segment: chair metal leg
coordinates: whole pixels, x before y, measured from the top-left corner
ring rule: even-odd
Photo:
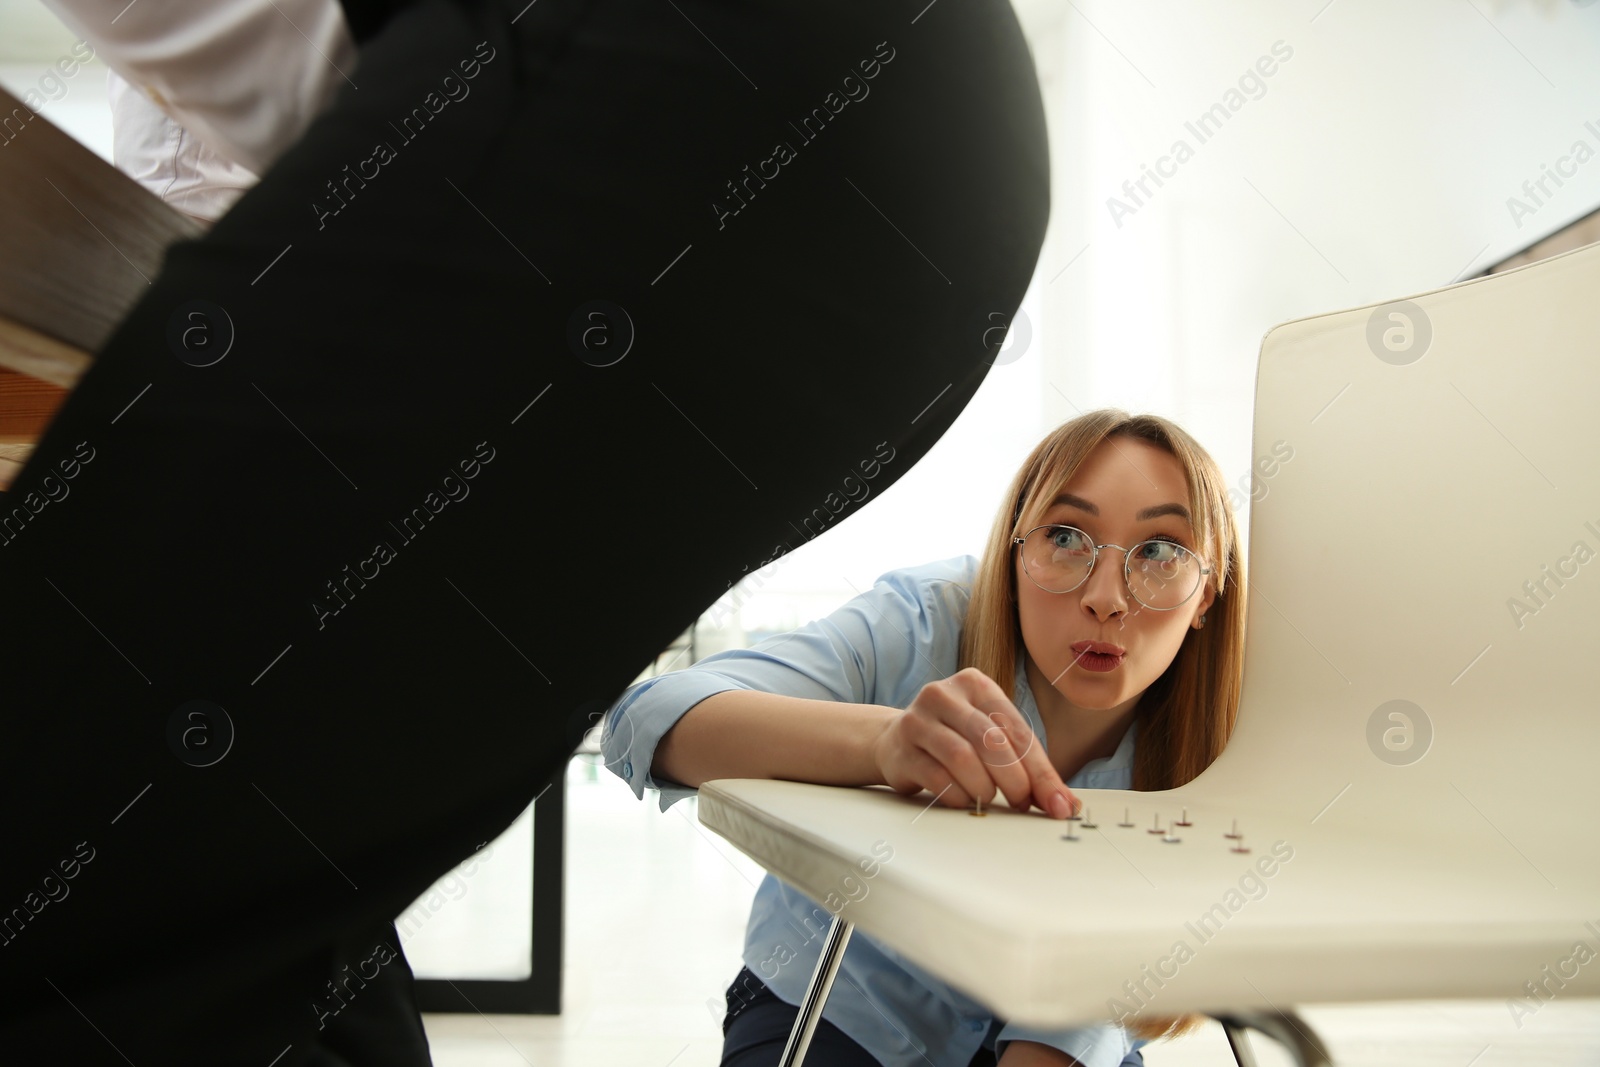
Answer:
[[[1246,1029],[1255,1029],[1279,1042],[1289,1052],[1297,1067],[1334,1067],[1324,1046],[1309,1024],[1292,1012],[1268,1011],[1264,1012],[1237,1012],[1212,1015],[1223,1027],[1238,1067],[1258,1067],[1248,1040]]]
[[[1309,1024],[1292,1012],[1269,1011],[1265,1012],[1237,1012],[1213,1015],[1222,1026],[1238,1067],[1259,1067],[1246,1033],[1254,1028],[1277,1041],[1288,1050],[1297,1067],[1334,1067],[1321,1041]],[[780,1061],[780,1067],[801,1067],[836,976],[853,929],[852,923],[834,915],[817,964]]]
[[[800,1067],[815,1030],[822,1017],[822,1012],[853,930],[853,924],[835,915],[832,920],[816,967],[780,1061],[780,1067]]]
[[[1227,1017],[1218,1018],[1222,1026],[1238,1067],[1258,1067],[1257,1061],[1250,1046],[1246,1027]]]

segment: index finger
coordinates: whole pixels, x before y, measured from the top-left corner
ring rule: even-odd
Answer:
[[[1065,818],[1075,813],[1081,806],[1049,760],[1048,754],[1024,716],[990,677],[975,669],[966,681],[969,687],[969,702],[1005,732],[1015,750],[1021,753],[1017,761],[1026,773],[1034,801],[1042,810],[1056,818]],[[1052,797],[1062,797],[1066,808],[1062,811],[1051,806]]]

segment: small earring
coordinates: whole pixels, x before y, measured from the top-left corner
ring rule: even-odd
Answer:
[[[1199,618],[1200,627],[1203,627],[1205,620],[1205,615],[1206,614],[1202,613]]]

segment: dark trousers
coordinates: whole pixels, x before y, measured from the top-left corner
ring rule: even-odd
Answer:
[[[754,972],[744,967],[725,993],[728,1009],[723,1025],[725,1040],[720,1067],[771,1067],[779,1063],[798,1016],[798,1008],[777,997]],[[805,1063],[817,1067],[881,1067],[879,1060],[828,1020],[822,1019],[818,1023],[806,1052]],[[968,1067],[994,1067],[997,1058],[992,1050],[979,1047]]]
[[[720,1067],[772,1067],[780,1062],[798,1015],[798,1007],[779,998],[749,967],[744,967],[725,991],[727,1010],[722,1026],[725,1039]],[[806,1052],[805,1063],[817,1067],[880,1067],[880,1061],[825,1018],[818,1023]],[[995,1067],[997,1060],[994,1050],[980,1046],[969,1062],[968,1067]],[[1142,1051],[1134,1051],[1126,1062],[1143,1063]]]
[[[429,1060],[391,920],[434,880],[511,824],[640,669],[740,577],[841,522],[902,476],[943,433],[981,384],[1035,267],[1048,211],[1047,150],[1033,63],[1006,0],[672,0],[423,0],[403,7],[347,0],[362,50],[351,85],[207,235],[178,244],[53,421],[0,507],[0,787],[6,821],[0,879],[0,1057],[80,1064],[425,1064]]]

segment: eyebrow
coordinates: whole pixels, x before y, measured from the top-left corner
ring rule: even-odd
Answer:
[[[1138,522],[1166,515],[1175,515],[1192,524],[1192,518],[1188,509],[1179,503],[1167,503],[1142,509],[1134,516]],[[1064,492],[1056,497],[1051,507],[1065,505],[1075,507],[1095,516],[1100,514],[1097,506],[1073,494]]]

